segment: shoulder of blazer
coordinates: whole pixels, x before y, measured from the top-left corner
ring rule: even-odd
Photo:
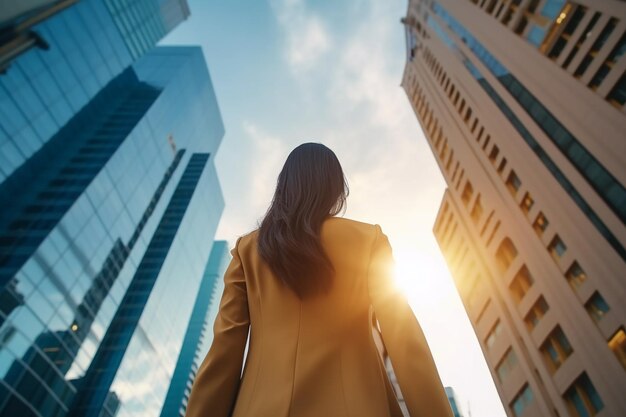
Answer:
[[[362,239],[366,241],[374,239],[377,235],[378,231],[381,227],[377,224],[373,224],[359,221],[347,218],[339,217],[333,217],[331,221],[335,223],[338,227],[342,227],[347,229],[346,231],[350,230],[352,232],[348,232],[360,240]]]
[[[332,216],[331,221],[338,221],[344,224],[349,225],[358,229],[372,232],[375,231],[376,224],[372,224],[356,220],[343,217],[333,217]]]
[[[252,244],[256,243],[258,233],[258,229],[249,232],[245,234],[239,236],[236,241],[235,245],[232,250],[238,250],[240,255]]]

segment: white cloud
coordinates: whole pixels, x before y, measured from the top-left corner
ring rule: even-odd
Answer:
[[[307,135],[331,147],[338,156],[347,174],[351,190],[346,216],[385,225],[393,243],[436,250],[431,240],[423,244],[425,232],[431,237],[430,230],[441,198],[443,182],[413,113],[403,91],[400,87],[403,38],[396,5],[374,0],[363,0],[351,11],[359,16],[347,22],[350,28],[343,36],[341,31],[333,30],[332,49],[329,44],[331,35],[326,21],[302,0],[273,0],[272,7],[284,36],[283,53],[287,56],[290,69],[300,88],[297,94],[310,98],[304,111],[314,115],[324,122],[307,128]],[[316,71],[298,71],[314,67]],[[323,110],[325,115],[314,114]],[[277,161],[280,166],[285,159]],[[416,231],[410,235],[407,230]]]
[[[274,0],[271,5],[285,34],[285,55],[292,71],[297,72],[311,70],[328,51],[331,45],[331,39],[326,26],[320,17],[310,11],[302,0]]]
[[[262,131],[259,127],[252,123],[248,122],[244,122],[243,129],[251,141],[254,150],[254,154],[260,156],[254,165],[254,175],[252,179],[251,191],[248,196],[250,202],[257,212],[264,211],[271,200],[274,192],[277,178],[288,152],[285,140]]]

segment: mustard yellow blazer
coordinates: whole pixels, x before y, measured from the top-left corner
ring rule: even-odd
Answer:
[[[404,296],[396,289],[392,278],[393,256],[388,239],[379,226],[332,216],[322,224],[321,241],[337,272],[334,284],[329,294],[301,301],[276,278],[257,252],[258,230],[239,238],[232,252],[233,258],[224,275],[225,286],[214,327],[213,343],[196,376],[187,406],[186,417],[401,417],[402,414],[373,339],[370,315],[371,305],[378,320],[383,339],[411,417],[449,417],[453,415],[424,335]],[[249,330],[250,341],[243,373],[242,366]]]

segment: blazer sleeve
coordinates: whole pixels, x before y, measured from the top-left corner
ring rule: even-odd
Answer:
[[[372,248],[368,273],[368,284],[370,300],[378,320],[384,344],[388,353],[410,415],[414,417],[428,416],[433,417],[454,417],[424,334],[406,299],[396,286],[393,277],[394,260],[391,245],[379,225],[375,225],[375,236]]]
[[[235,246],[231,251],[232,259],[224,274],[224,288],[219,307],[219,311],[213,326],[214,338],[211,346],[199,369],[191,390],[186,411],[186,417],[227,417],[231,414],[239,388],[244,352],[248,335],[249,319],[246,284],[243,266],[238,251],[240,237]]]

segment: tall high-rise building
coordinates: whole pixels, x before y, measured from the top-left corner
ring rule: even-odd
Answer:
[[[152,27],[140,26],[134,34],[123,34],[110,7],[127,4],[165,13],[168,2],[112,2],[84,0],[35,27],[50,43],[50,50],[31,49],[18,57],[0,80],[0,360],[0,416],[113,416],[158,415],[162,408],[213,243],[214,235],[224,204],[213,163],[224,130],[210,78],[200,47],[147,48],[158,39]],[[131,42],[145,42],[143,49],[132,52]],[[161,27],[172,28],[174,19]]]
[[[460,410],[458,404],[458,400],[455,393],[453,388],[451,387],[445,387],[445,390],[447,397],[452,409],[454,417],[463,417],[463,415]]]
[[[223,277],[230,258],[227,241],[216,241],[213,246],[194,305],[182,346],[161,413],[161,417],[184,417],[191,387],[202,361],[208,352],[213,339],[212,327],[219,307],[218,303],[223,287]]]
[[[159,39],[185,17],[186,4],[184,0],[147,0],[137,1],[83,0],[33,27],[33,31],[49,45],[47,50],[31,49],[12,62],[6,73],[0,76],[0,182],[4,182],[11,174],[52,138],[61,134],[62,128],[102,90],[113,79],[121,73],[143,53],[154,47]],[[144,20],[132,30],[128,25],[139,17]]]
[[[626,88],[626,3],[612,0],[410,0],[405,23],[407,58],[402,84],[448,185],[433,229],[482,348],[508,416],[613,417],[626,415],[626,304],[626,225],[626,144],[624,140]]]
[[[186,0],[102,0],[98,1],[82,0],[83,5],[73,7],[79,0],[21,0],[3,2],[0,8],[0,73],[4,73],[10,66],[14,59],[33,47],[48,50],[64,43],[61,37],[83,33],[88,36],[75,38],[76,46],[82,45],[88,48],[91,42],[96,42],[97,47],[114,41],[120,35],[111,33],[110,23],[114,21],[116,32],[120,32],[130,55],[135,59],[151,49],[157,42],[190,14]],[[67,13],[53,24],[39,25],[44,21],[72,7],[74,12]],[[107,50],[91,51],[96,54],[107,54]],[[74,28],[63,27],[63,19],[69,24]],[[96,23],[96,26],[75,26],[79,24],[88,25]],[[106,33],[96,34],[103,29]]]

